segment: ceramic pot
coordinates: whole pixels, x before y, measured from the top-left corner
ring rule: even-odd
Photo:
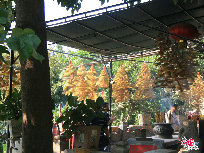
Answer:
[[[172,133],[173,135],[174,131],[171,125],[172,124],[166,123],[154,123],[155,127],[153,129],[153,133],[159,138],[168,139],[172,138]]]

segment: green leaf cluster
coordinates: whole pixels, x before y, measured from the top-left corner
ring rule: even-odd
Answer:
[[[87,98],[86,102],[82,101],[81,102],[77,101],[77,98],[72,96],[73,95],[69,95],[68,97],[67,95],[68,107],[61,117],[60,116],[57,120],[58,123],[63,122],[63,128],[67,130],[65,131],[64,135],[68,138],[71,138],[72,134],[76,134],[77,130],[77,126],[78,127],[81,125],[91,125],[91,122],[94,118],[99,117],[104,117],[101,107],[102,107],[104,103],[103,98],[99,97],[96,101],[96,102]]]
[[[14,21],[14,15],[15,10],[12,6],[12,2],[10,0],[8,1],[1,1],[0,4],[0,60],[4,61],[2,53],[3,54],[9,54],[9,49],[14,50],[14,51],[18,51],[18,52],[20,56],[20,60],[23,62],[32,56],[33,57],[41,62],[45,58],[35,51],[38,49],[37,48],[41,42],[39,38],[32,29],[27,28],[23,30],[23,29],[18,28],[14,28],[12,31],[11,37],[9,38],[7,38],[7,36],[11,26],[11,22]],[[6,47],[5,43],[7,44],[9,48]]]
[[[6,40],[7,44],[11,50],[18,51],[20,56],[20,60],[23,62],[27,59],[31,57],[32,56],[36,59],[40,61],[41,63],[44,58],[44,57],[40,55],[40,54],[36,52],[37,48],[41,42],[41,41],[37,35],[35,35],[35,33],[32,29],[28,28],[24,29],[24,30],[20,28],[14,28],[12,31],[11,37]]]
[[[4,53],[9,54],[9,51],[8,51],[6,46],[2,45],[0,45],[0,60],[4,62],[5,62],[5,61],[2,54]]]
[[[16,89],[14,89],[14,90],[11,97],[9,96],[5,97],[5,93],[4,91],[0,91],[0,121],[5,121],[13,119],[16,119],[17,120],[21,118],[22,114],[22,110],[21,95],[20,91],[19,91]]]
[[[5,121],[0,121],[0,142],[6,143],[7,135],[7,122]]]
[[[1,43],[0,48],[0,60],[4,61],[5,62],[2,54],[4,53],[9,54],[8,48],[4,45],[3,44],[6,38],[6,36],[10,27],[10,21],[9,17],[10,11],[7,9],[1,8],[0,6],[0,45]]]
[[[3,30],[6,32],[6,35],[10,29],[11,23],[15,19],[14,16],[15,9],[12,6],[12,2],[9,0],[7,1],[0,1],[0,27],[1,31],[0,29],[1,33],[0,34],[3,34],[4,33]]]
[[[67,10],[71,9],[72,15],[76,10],[78,12],[81,7],[81,4],[83,0],[70,0],[72,1],[68,0],[57,0],[58,4],[61,4],[62,7],[66,7]],[[101,1],[101,5],[103,5],[106,1],[109,2],[109,0],[98,0]]]

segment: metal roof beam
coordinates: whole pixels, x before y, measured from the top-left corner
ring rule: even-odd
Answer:
[[[77,43],[86,47],[94,49],[93,51],[96,53],[100,53],[95,51],[96,50],[97,50],[101,51],[100,55],[102,52],[106,52],[108,51],[104,49],[102,49],[98,48],[91,45],[86,44],[79,41],[73,38],[71,38],[62,34],[59,33],[55,31],[48,28],[47,29],[48,31],[54,34],[69,40],[75,43]],[[116,53],[113,51],[108,50],[109,52],[111,52]]]
[[[105,41],[93,44],[94,45],[105,45],[103,44],[110,42],[108,41],[109,40]],[[123,39],[129,36],[133,36],[135,34],[131,34],[126,36],[120,37],[119,38],[119,39]],[[144,39],[146,40],[143,40],[135,42],[135,43],[139,43],[147,41],[149,41],[149,39]],[[121,48],[123,46],[118,46],[120,47],[110,48],[113,49]],[[149,48],[148,50],[150,50]],[[121,53],[123,53],[122,51]],[[151,49],[152,49],[152,48],[151,47]]]
[[[156,39],[150,36],[145,34],[140,31],[136,30],[136,29],[130,26],[124,22],[120,20],[115,18],[109,14],[105,13],[107,14],[104,14],[113,20],[118,22],[124,25],[133,31],[142,35],[153,40],[157,40]]]
[[[168,28],[169,26],[164,23],[163,22],[159,20],[155,17],[149,13],[141,7],[138,5],[136,5],[136,8],[145,14],[150,17],[157,22]]]
[[[58,53],[66,54],[71,56],[75,56],[85,59],[94,61],[99,62],[101,62],[97,59],[91,58],[89,57],[81,56],[77,54],[72,54],[68,53],[55,50],[49,49],[47,50],[50,51]]]
[[[187,10],[178,4],[177,5],[178,7],[184,11],[184,13],[191,17],[193,20],[202,25],[204,25],[203,23],[198,20],[189,13],[188,12]]]
[[[200,41],[195,40],[184,37],[173,33],[171,33],[167,31],[162,30],[156,27],[154,27],[147,25],[136,22],[126,19],[122,18],[117,16],[117,18],[120,18],[129,22],[133,24],[137,24],[148,28],[151,29],[162,32],[163,33],[167,34],[171,34],[171,35],[179,37],[185,40],[188,40],[195,43],[202,44],[203,46],[204,43]]]
[[[78,25],[79,25],[85,28],[93,31],[105,37],[114,41],[122,44],[129,47],[137,48],[144,49],[148,50],[149,49],[144,47],[138,46],[137,46],[124,42],[112,37],[107,35],[102,32],[100,32],[97,30],[88,26],[83,24],[78,21],[72,21],[75,23]]]

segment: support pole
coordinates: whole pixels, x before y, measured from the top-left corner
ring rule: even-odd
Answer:
[[[112,58],[110,61],[110,70],[109,83],[109,110],[110,108],[109,112],[111,118],[111,110],[112,96],[112,80],[113,76],[112,71]]]
[[[9,96],[11,99],[12,95],[12,79],[13,71],[14,57],[14,52],[12,49],[10,52],[10,65],[9,80]],[[8,139],[10,139],[9,124],[7,121],[7,133],[8,131],[7,138],[7,149],[6,153],[9,153],[9,149],[10,151],[10,153],[12,152],[12,150],[10,148],[10,140]]]
[[[10,67],[9,80],[9,97],[12,97],[12,79],[13,71],[14,57],[14,52],[15,51],[11,50],[10,55]]]
[[[111,118],[111,110],[112,96],[112,82],[113,78],[112,69],[112,58],[110,61],[110,71],[109,76],[110,74],[109,79],[109,114]],[[112,133],[111,124],[109,130],[110,128],[110,142],[111,144],[112,137]]]

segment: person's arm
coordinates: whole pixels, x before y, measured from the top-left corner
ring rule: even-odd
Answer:
[[[176,123],[179,128],[181,124],[180,123],[176,115],[175,116],[175,123]]]
[[[167,123],[171,123],[171,112],[169,110],[165,115],[166,124]]]
[[[110,132],[108,128],[109,127],[105,127],[105,130],[104,128],[106,136],[109,138],[110,138]]]
[[[108,124],[109,125],[111,125],[116,118],[116,116],[113,116],[109,119]]]

